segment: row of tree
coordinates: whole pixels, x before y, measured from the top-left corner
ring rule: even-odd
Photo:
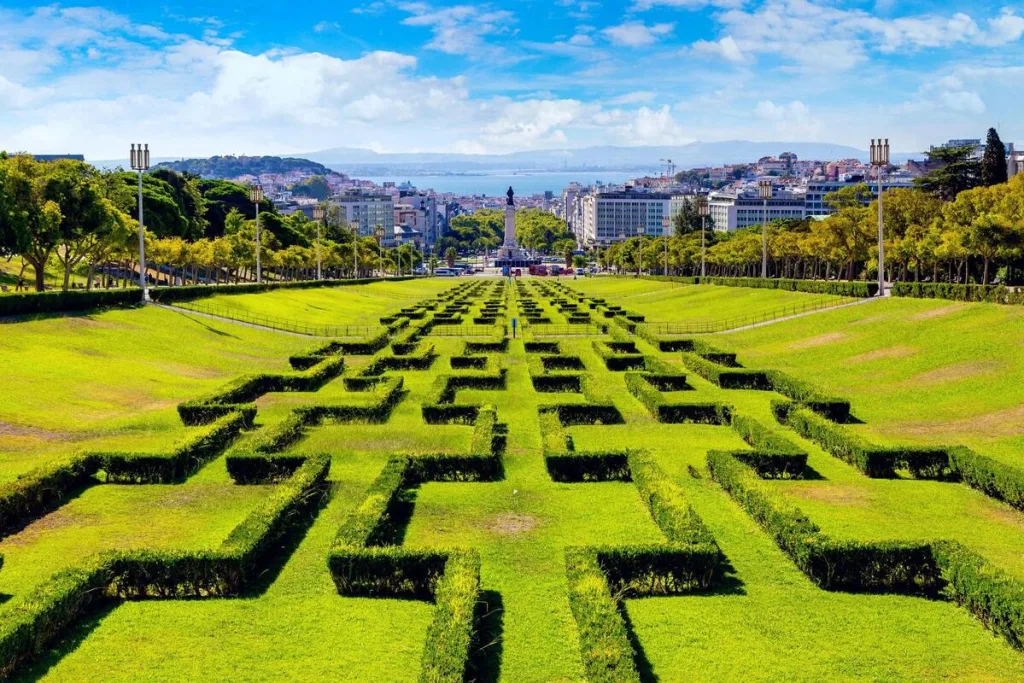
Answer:
[[[480,253],[495,249],[504,242],[504,211],[496,209],[483,209],[473,213],[454,216],[450,222],[450,232],[438,241],[437,248],[438,253],[446,253],[450,247],[463,254]],[[536,253],[563,254],[566,249],[573,250],[576,246],[575,236],[568,230],[565,220],[540,209],[530,208],[518,210],[515,215],[516,238],[519,244]]]
[[[102,171],[79,161],[38,162],[28,155],[0,155],[0,258],[22,257],[22,270],[16,279],[21,282],[27,269],[32,269],[36,290],[44,290],[47,266],[61,271],[64,290],[69,288],[73,272],[84,272],[90,288],[98,270],[109,276],[115,263],[122,279],[138,267],[137,175],[120,171]],[[157,169],[142,178],[148,264],[153,266],[152,278],[163,277],[172,282],[212,282],[255,278],[255,209],[244,186],[221,180],[206,180],[167,169]],[[329,273],[350,275],[355,268],[361,275],[376,269],[408,272],[422,261],[422,255],[410,246],[381,252],[373,238],[356,238],[339,208],[330,206],[320,228],[320,251],[322,266]],[[261,263],[272,277],[309,277],[316,272],[317,225],[300,212],[281,217],[268,200],[260,206]]]
[[[888,280],[937,281],[991,283],[998,273],[1002,282],[1013,282],[1024,269],[1024,175],[1015,176],[1009,182],[963,190],[948,202],[915,187],[885,191],[882,202]],[[766,233],[769,261],[769,277],[871,279],[877,276],[877,199],[865,205],[861,199],[871,193],[867,185],[855,185],[830,194],[825,200],[836,212],[822,220],[778,220],[768,224]],[[675,236],[667,239],[634,238],[608,248],[599,256],[601,264],[628,271],[643,270],[660,273],[664,269],[667,246],[669,271],[680,274],[699,274],[701,259],[701,229],[691,221],[676,220]],[[729,233],[705,231],[707,274],[726,276],[759,276],[762,259],[762,225]]]

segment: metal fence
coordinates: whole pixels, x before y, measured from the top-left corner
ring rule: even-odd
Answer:
[[[529,332],[536,336],[594,336],[604,334],[606,330],[606,326],[591,324],[572,324],[568,325],[548,324],[533,324],[528,327]]]
[[[707,334],[726,331],[772,321],[778,319],[831,308],[863,300],[851,298],[838,298],[796,303],[768,311],[756,312],[741,316],[715,320],[702,320],[671,322],[650,321],[638,323],[637,327],[652,334],[667,335]]]
[[[201,302],[175,303],[173,307],[236,322],[244,323],[297,334],[324,337],[351,337],[364,338],[373,336],[379,333],[383,327],[372,325],[316,325],[293,320],[277,318],[221,307],[212,306]]]
[[[434,325],[430,331],[431,335],[446,337],[504,337],[507,333],[507,328],[504,326],[488,325]]]

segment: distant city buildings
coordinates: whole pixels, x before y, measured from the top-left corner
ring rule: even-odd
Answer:
[[[390,194],[376,193],[350,192],[333,197],[328,203],[341,207],[346,223],[357,229],[358,235],[366,237],[373,237],[376,226],[383,227],[386,236],[394,235],[395,219],[394,201]]]
[[[733,231],[780,219],[803,219],[805,215],[805,193],[788,190],[776,190],[770,200],[761,200],[756,187],[739,190],[710,192],[709,197],[709,213],[716,231]]]

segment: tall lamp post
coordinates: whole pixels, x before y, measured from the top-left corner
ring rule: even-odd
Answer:
[[[882,186],[882,170],[889,165],[889,140],[885,139],[871,140],[870,151],[870,164],[876,168],[878,189],[878,296],[885,297],[885,266],[882,197],[883,193]]]
[[[662,230],[664,243],[664,275],[667,279],[668,275],[668,226],[663,222]]]
[[[773,197],[773,185],[771,180],[760,180],[758,183],[759,195],[763,201],[762,240],[762,261],[761,278],[767,278],[767,255],[768,201]]]
[[[139,234],[139,279],[142,292],[142,303],[146,304],[149,300],[145,255],[145,234],[143,210],[142,178],[144,172],[148,170],[150,165],[150,153],[148,149],[148,144],[139,143],[137,149],[135,144],[131,144],[130,157],[130,164],[132,169],[138,172],[138,212]]]
[[[701,270],[700,274],[702,278],[705,277],[706,245],[705,239],[706,225],[706,221],[710,211],[709,200],[705,198],[698,202],[698,212],[701,218]]]
[[[374,230],[374,235],[378,243],[380,264],[380,271],[381,277],[384,277],[383,252],[383,239],[386,231],[382,225],[377,225]]]
[[[317,266],[317,280],[322,280],[321,236],[321,230],[326,214],[326,210],[323,204],[318,204],[314,206],[314,219],[317,224],[317,239],[316,244]]]
[[[264,198],[264,193],[261,185],[255,185],[250,188],[250,198],[255,206],[255,218],[256,236],[255,240],[256,258],[256,281],[258,285],[262,282],[261,263],[261,235],[259,215],[259,206]]]

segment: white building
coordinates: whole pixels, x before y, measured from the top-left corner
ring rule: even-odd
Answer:
[[[386,236],[391,237],[394,233],[395,218],[393,198],[389,195],[354,193],[340,195],[330,200],[331,204],[340,206],[349,225],[358,227],[358,231],[361,236],[372,237],[377,226],[383,227]]]
[[[803,192],[776,190],[772,199],[768,200],[767,211],[756,189],[741,192],[731,191],[713,192],[709,194],[709,211],[716,231],[733,231],[761,224],[766,220],[770,222],[777,219],[803,219],[805,215],[805,200]]]
[[[805,216],[826,216],[835,212],[826,205],[824,199],[825,195],[851,185],[866,184],[871,192],[863,198],[862,204],[867,205],[877,196],[877,181],[873,179],[866,179],[855,181],[809,181],[805,191]],[[913,187],[913,183],[910,178],[884,178],[882,183],[883,193],[892,189]]]
[[[435,196],[402,189],[394,206],[394,225],[410,228],[419,234],[421,239],[428,244],[434,244],[442,235]]]
[[[660,236],[668,232],[671,224],[670,204],[672,196],[662,193],[639,192],[628,189],[624,191],[593,193],[585,195],[582,199],[583,244],[589,246],[614,243],[622,239],[639,235]]]

